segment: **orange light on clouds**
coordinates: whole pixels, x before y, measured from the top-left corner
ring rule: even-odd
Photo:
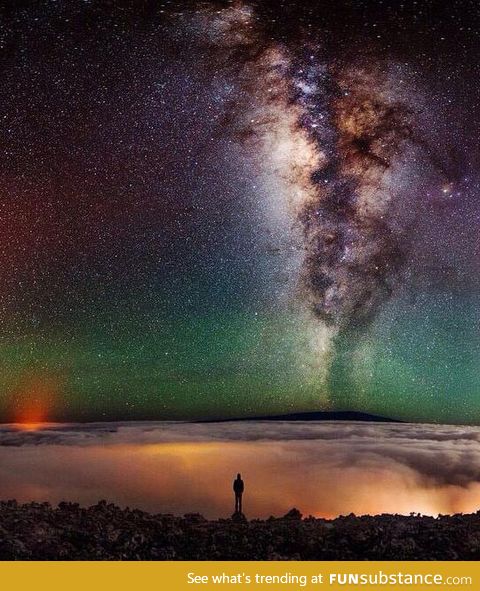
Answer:
[[[34,431],[54,425],[56,423],[42,422],[38,421],[40,422],[15,422],[14,425],[17,429],[24,431]]]
[[[233,513],[232,481],[237,472],[241,472],[246,484],[244,503],[246,514],[250,518],[284,514],[293,507],[299,508],[304,515],[331,518],[352,512],[356,514],[401,513],[419,512],[429,515],[476,511],[480,503],[480,483],[474,481],[468,486],[441,484],[432,485],[431,481],[412,468],[395,462],[354,466],[332,459],[337,443],[300,441],[228,442],[124,443],[108,444],[104,439],[100,445],[54,445],[20,446],[13,456],[8,448],[0,448],[0,466],[5,466],[2,476],[2,489],[5,495],[24,502],[35,500],[56,503],[62,500],[73,500],[84,505],[92,504],[103,498],[124,506],[136,507],[153,512],[181,514],[195,510],[210,518],[227,517]]]

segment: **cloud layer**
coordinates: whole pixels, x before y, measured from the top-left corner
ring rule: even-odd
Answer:
[[[247,485],[246,504],[249,517],[281,513],[296,505],[305,513],[332,517],[344,513],[419,512],[430,514],[475,511],[480,501],[480,429],[475,427],[411,424],[380,424],[345,422],[239,422],[203,424],[171,423],[107,423],[52,426],[39,430],[21,431],[12,426],[0,427],[0,497],[57,502],[64,499],[89,504],[103,498],[125,505],[135,506],[152,511],[181,513],[198,510],[210,517],[227,516],[231,510],[231,478],[238,471],[243,472]]]

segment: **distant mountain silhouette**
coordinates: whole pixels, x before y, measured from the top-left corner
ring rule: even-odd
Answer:
[[[312,411],[310,412],[302,412],[277,415],[268,415],[236,418],[220,419],[214,419],[199,421],[200,422],[252,421],[353,421],[376,422],[403,422],[394,419],[370,414],[361,412],[351,411]]]

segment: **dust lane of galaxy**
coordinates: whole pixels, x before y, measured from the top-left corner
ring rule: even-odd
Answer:
[[[479,335],[479,166],[478,9],[473,2],[457,1],[445,12],[440,3],[429,8],[360,1],[356,3],[282,2],[154,3],[107,6],[73,0],[59,7],[47,3],[25,9],[6,3],[0,33],[4,45],[1,138],[3,158],[0,212],[1,338],[0,418],[6,421],[223,417],[322,409],[350,409],[410,420],[475,424],[480,420]]]

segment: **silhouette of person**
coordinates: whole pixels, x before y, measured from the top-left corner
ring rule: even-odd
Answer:
[[[236,478],[233,483],[233,488],[235,495],[235,513],[242,513],[242,495],[244,491],[244,482],[241,477],[241,473],[238,473]]]

